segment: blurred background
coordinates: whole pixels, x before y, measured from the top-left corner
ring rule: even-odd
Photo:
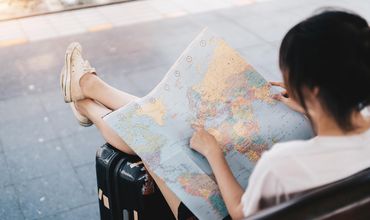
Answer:
[[[127,1],[129,0],[2,0],[0,3],[0,20],[6,20],[24,17],[31,16],[39,15],[58,12],[75,9],[85,8],[102,5],[113,4]]]
[[[65,49],[70,42],[79,41],[83,46],[85,56],[97,70],[99,76],[117,88],[141,96],[147,94],[162,78],[173,63],[194,37],[205,27],[220,35],[245,58],[264,76],[269,80],[281,80],[277,62],[277,55],[281,39],[291,26],[312,14],[316,9],[326,6],[334,6],[352,10],[370,20],[370,2],[366,0],[151,0],[129,1],[107,0],[0,0],[0,176],[0,220],[35,219],[99,219],[98,203],[94,162],[96,149],[105,142],[94,127],[81,128],[75,120],[68,105],[64,103],[59,86],[59,74],[62,67]]]

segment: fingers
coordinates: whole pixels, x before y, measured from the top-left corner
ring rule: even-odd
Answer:
[[[283,88],[284,90],[280,92],[281,95],[287,97],[288,97],[288,93],[286,89],[285,84],[282,82],[270,82],[270,85],[275,86],[277,86]]]
[[[280,101],[280,99],[281,99],[283,95],[280,93],[276,94],[273,94],[272,97],[274,99]]]
[[[291,100],[293,99],[289,98],[288,98],[280,94],[277,94],[273,96],[273,98],[281,102],[289,107],[294,110],[303,114],[305,113],[305,110],[298,104]]]
[[[199,134],[200,136],[199,132],[195,131],[190,139],[189,144],[190,144],[190,148],[194,149],[196,146],[196,144],[200,137]]]
[[[286,89],[285,84],[282,82],[271,82],[269,83],[273,86],[278,86],[283,88]]]
[[[189,142],[191,148],[193,148],[194,144],[194,133],[190,140],[190,144]]]
[[[191,126],[194,130],[199,131],[204,129],[204,126],[199,124],[194,123],[194,124],[191,125]]]
[[[288,92],[285,90],[280,93],[282,96],[288,97]]]
[[[194,131],[192,136],[190,140],[190,146],[193,150],[195,148],[197,144],[196,144],[199,140],[202,135],[204,130],[204,126],[200,124],[196,123],[195,123],[191,125],[192,127],[195,131]]]
[[[190,139],[190,147],[192,148],[194,147],[194,143],[197,138],[198,138],[199,132],[201,130],[201,126],[197,124],[193,124],[191,125],[192,127],[195,131],[193,133],[191,138]]]
[[[288,98],[281,94],[276,94],[272,96],[273,99],[274,97],[274,99],[282,102],[286,104],[289,103],[289,98]]]

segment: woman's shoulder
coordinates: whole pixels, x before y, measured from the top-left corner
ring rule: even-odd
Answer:
[[[290,164],[295,163],[298,155],[302,155],[308,153],[312,144],[312,140],[293,140],[295,141],[290,141],[276,144],[270,149],[264,152],[258,162],[256,166],[256,170],[264,170],[269,172],[273,172],[273,170],[277,170]]]
[[[296,140],[278,143],[272,146],[270,150],[266,151],[266,156],[269,157],[275,157],[288,156],[295,155],[300,152],[306,152],[311,149],[309,148],[314,145],[314,140],[312,139],[308,139],[310,140]]]

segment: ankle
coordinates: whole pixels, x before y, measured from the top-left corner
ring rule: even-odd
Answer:
[[[87,91],[94,86],[95,83],[97,78],[96,79],[96,75],[92,73],[85,73],[80,79],[79,84],[84,95],[86,95],[86,91]]]
[[[88,104],[89,106],[91,101],[92,103],[92,100],[88,99],[82,99],[84,100],[80,100],[75,102],[74,103],[76,109],[81,115],[86,116],[87,116],[88,112],[87,109],[88,111]]]

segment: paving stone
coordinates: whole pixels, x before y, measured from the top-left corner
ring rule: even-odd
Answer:
[[[30,92],[28,86],[21,80],[14,77],[1,77],[0,82],[0,96],[1,94],[0,100],[4,100],[6,99],[13,98],[26,95]]]
[[[215,11],[214,13],[221,17],[225,19],[229,19],[232,18],[234,19],[243,18],[252,14],[255,15],[255,13],[250,10],[249,9],[251,5],[247,6],[233,7],[227,8],[223,8],[225,9]],[[209,12],[212,13],[214,12]]]
[[[8,80],[10,81],[4,81],[8,79],[14,80],[18,79],[23,79],[26,75],[26,73],[22,72],[21,69],[22,69],[21,64],[22,60],[21,57],[15,58],[15,60],[13,56],[9,56],[9,53],[14,55],[18,54],[16,50],[12,50],[15,48],[12,48],[7,51],[5,50],[0,50],[0,55],[4,57],[1,59],[0,64],[2,66],[2,70],[0,73],[0,77],[2,80],[0,85],[9,87],[14,85],[9,84],[5,84],[12,81]]]
[[[4,153],[0,153],[0,172],[1,176],[0,181],[0,189],[11,184],[10,173],[8,165]]]
[[[165,41],[161,43],[167,43],[170,45],[174,45],[177,43],[184,43],[182,42],[189,44],[192,39],[204,28],[204,23],[203,25],[200,21],[196,22],[195,21],[190,19],[191,18],[187,16],[185,17],[163,20],[154,24],[154,28],[160,28],[164,30],[161,34],[162,35],[158,35],[158,40],[165,39]]]
[[[33,219],[56,214],[77,207],[90,203],[88,194],[79,181],[77,176],[74,171],[70,170],[57,173],[28,181],[23,182],[15,185],[19,195],[23,195],[19,199],[21,209],[27,219]]]
[[[46,39],[48,38],[57,36],[57,33],[51,25],[44,17],[40,16],[36,17],[32,17],[23,19],[20,19],[20,24],[22,29],[25,33],[28,39],[32,41]]]
[[[20,150],[24,147],[43,142],[56,138],[56,134],[53,129],[46,113],[37,114],[23,117],[20,117],[9,122],[0,122],[0,138],[2,141],[3,147],[5,152],[9,152],[13,150]]]
[[[0,118],[0,122],[4,122],[16,120],[20,118],[21,117],[31,116],[36,114],[40,114],[44,111],[40,103],[39,97],[35,95],[24,95],[2,100],[0,100],[0,113],[3,117]]]
[[[3,53],[5,61],[10,62],[4,67],[10,68],[12,75],[7,74],[10,78],[10,76],[14,77],[18,79],[22,79],[26,77],[33,77],[38,79],[46,84],[45,77],[45,73],[50,73],[50,75],[54,75],[59,76],[60,71],[63,63],[63,59],[65,48],[60,42],[64,40],[57,39],[55,40],[36,42],[17,46],[15,50],[10,51],[13,56],[6,56],[5,50],[0,50],[0,54]],[[14,60],[14,55],[16,58]]]
[[[270,80],[276,80],[278,81],[282,79],[280,71],[278,65],[278,58],[277,54],[278,52],[277,48],[271,45],[265,44],[260,44],[262,45],[257,45],[240,49],[239,50],[240,54],[261,74],[267,79]]]
[[[13,186],[8,186],[6,187],[0,187],[0,195],[1,193],[0,200],[0,219],[5,220],[20,220],[24,219],[24,217],[19,206],[18,201],[18,195],[15,190]]]
[[[136,96],[140,97],[144,94],[143,93],[141,89],[139,85],[138,87],[139,82],[134,82],[128,77],[126,73],[122,73],[120,76],[120,74],[114,75],[107,75],[104,77],[101,78],[110,85],[120,90],[133,95]]]
[[[11,20],[9,21],[1,22],[0,25],[0,29],[1,27],[2,31],[0,35],[0,40],[19,39],[21,39],[25,37],[24,33],[22,31],[19,27],[19,21],[15,20]]]
[[[134,74],[134,72],[130,70],[127,70],[127,68],[121,64],[121,63],[118,59],[114,61],[106,61],[106,63],[100,63],[100,64],[96,66],[97,71],[100,78],[110,85],[125,92],[132,94],[136,96],[140,95],[141,90],[138,87],[134,82],[127,77],[127,75]]]
[[[77,34],[81,33],[85,31],[85,29],[81,24],[76,22],[76,19],[73,13],[69,11],[60,13],[55,14],[51,14],[44,17],[51,23],[51,24],[57,32],[58,34],[63,36],[64,35]]]
[[[246,30],[237,23],[231,20],[222,19],[221,21],[221,19],[217,21],[210,21],[212,22],[206,21],[201,24],[205,27],[207,27],[216,34],[220,36],[226,40],[233,48],[240,48],[244,47],[258,44],[265,43],[263,39],[253,33],[252,33],[247,30]]]
[[[357,1],[343,0],[342,3],[343,4],[345,4],[345,8],[349,8],[349,9],[354,11],[358,13],[362,16],[368,21],[370,20],[370,11],[369,2],[367,1]]]
[[[4,153],[4,151],[1,139],[0,140],[0,153]]]
[[[162,80],[163,76],[167,73],[168,69],[160,66],[161,67],[151,68],[132,75],[129,75],[128,78],[136,84],[137,84],[140,89],[145,93],[143,94],[147,94]]]
[[[144,69],[163,64],[163,57],[158,55],[160,55],[160,49],[156,49],[158,48],[162,48],[163,50],[163,47],[155,46],[153,46],[153,48],[149,50],[142,50],[133,52],[124,57],[120,61],[123,65],[132,67],[130,70],[135,72]]]
[[[284,3],[277,1],[260,1],[256,4],[250,4],[243,7],[242,8],[245,12],[247,14],[254,14],[267,17],[276,12],[276,11],[280,11],[285,9],[286,8],[295,7],[301,3],[302,5],[302,1],[298,0],[294,2],[290,0],[290,4],[284,4],[286,0],[282,0],[284,1]]]
[[[70,135],[78,133],[82,131],[90,130],[95,129],[92,127],[86,128],[79,125],[77,120],[74,115],[71,109],[63,109],[59,110],[53,111],[47,114],[51,116],[50,119],[50,123],[55,131],[57,133],[58,137],[63,138]]]
[[[168,1],[162,1],[158,0],[156,1],[148,1],[147,3],[162,14],[167,17],[175,16],[179,14],[180,12],[184,13],[184,11],[183,9],[179,9],[174,2]]]
[[[28,145],[21,150],[17,150],[6,154],[8,160],[9,170],[13,179],[14,183],[42,176],[59,172],[63,172],[67,170],[72,170],[72,167],[66,153],[63,148],[62,143],[58,140],[54,140],[32,145]]]
[[[112,24],[117,25],[125,25],[143,22],[151,21],[163,18],[163,15],[159,12],[151,7],[147,2],[143,2],[137,1],[138,2],[133,2],[129,4],[122,4],[104,7],[98,8],[98,11],[106,17]]]
[[[61,68],[59,68],[55,71],[39,72],[33,76],[28,75],[23,81],[24,84],[28,90],[30,90],[30,88],[34,88],[32,89],[40,94],[41,94],[46,91],[55,90],[61,91],[60,90],[60,85],[59,76]],[[26,92],[31,93],[31,91]]]
[[[98,25],[107,24],[108,22],[108,20],[102,15],[101,15],[97,9],[98,8],[89,8],[91,9],[87,9],[74,11],[70,12],[73,14],[75,22],[82,25],[85,29],[88,29]]]
[[[96,175],[95,162],[91,162],[93,163],[86,164],[75,168],[77,173],[78,177],[87,191],[92,197],[92,201],[96,200],[98,199],[97,194],[97,184]]]
[[[105,143],[105,142],[98,130],[94,129],[95,130],[82,131],[62,138],[62,141],[64,148],[68,154],[68,155],[71,160],[73,166],[77,166],[93,162],[95,161],[95,157],[96,151],[99,147]]]
[[[204,13],[197,13],[191,16],[188,16],[191,21],[197,24],[205,25],[209,23],[213,23],[221,21],[221,22],[225,21],[225,17],[221,16],[216,12],[206,12]]]
[[[39,219],[40,220],[51,220],[49,219],[58,220],[84,220],[82,219],[91,220],[99,220],[100,218],[98,201],[90,204],[79,207],[74,208],[55,215],[49,216]]]
[[[42,106],[47,113],[53,112],[57,110],[70,110],[70,106],[64,102],[63,96],[60,90],[61,89],[53,89],[55,90],[46,91],[39,94],[38,95],[39,98]],[[52,117],[54,116],[52,114],[48,114]]]

